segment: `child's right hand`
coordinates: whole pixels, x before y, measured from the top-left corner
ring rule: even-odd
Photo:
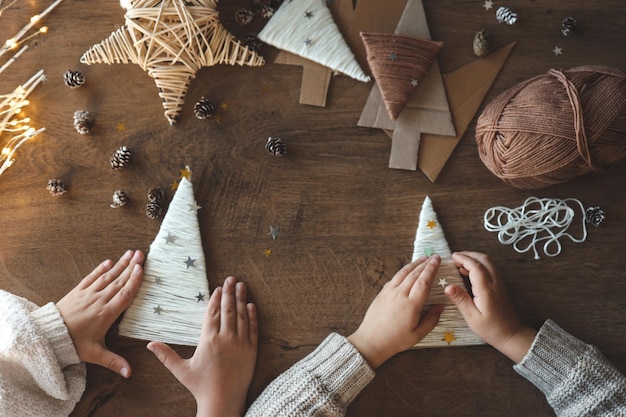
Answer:
[[[517,363],[521,361],[528,351],[536,335],[536,331],[520,322],[509,300],[503,283],[495,267],[487,255],[475,252],[461,252],[451,255],[461,274],[469,277],[474,297],[473,299],[465,289],[451,284],[445,289],[445,293],[458,308],[471,330],[483,340]]]

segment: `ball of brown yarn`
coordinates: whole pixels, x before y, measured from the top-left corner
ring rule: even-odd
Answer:
[[[480,158],[490,171],[510,186],[518,188],[540,188],[567,181],[591,171],[600,173],[626,156],[626,74],[613,68],[597,66],[584,66],[563,71],[551,70],[547,73],[528,80],[504,92],[487,105],[477,122],[476,135]]]

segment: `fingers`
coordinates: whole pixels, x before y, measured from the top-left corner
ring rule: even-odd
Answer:
[[[109,270],[103,273],[98,277],[94,281],[92,285],[94,290],[99,291],[107,287],[109,283],[116,279],[127,267],[135,254],[135,251],[131,250],[127,250],[124,254]]]
[[[412,271],[421,264],[428,259],[426,256],[421,256],[409,264],[402,267],[394,276],[389,282],[392,286],[397,286],[401,284],[405,279],[411,271]]]
[[[416,301],[417,304],[421,306],[425,303],[430,294],[430,292],[434,278],[441,262],[441,258],[437,255],[434,255],[426,262],[418,277],[411,286],[409,292],[409,298]]]
[[[461,271],[462,274],[471,277],[470,271],[477,273],[483,272],[484,278],[490,281],[498,275],[496,269],[487,255],[479,252],[458,252],[451,255],[456,265]]]
[[[259,335],[258,330],[258,319],[256,307],[253,303],[249,303],[246,305],[249,320],[249,324],[248,335],[251,344],[256,348],[258,344]]]
[[[249,322],[247,306],[247,292],[246,285],[242,282],[237,282],[235,286],[236,308],[237,315],[236,320],[236,331],[239,336],[247,340],[249,336]]]
[[[452,284],[447,286],[444,291],[445,295],[454,303],[467,323],[473,322],[476,317],[481,314],[468,292],[464,289]]]
[[[236,331],[236,312],[235,289],[235,285],[236,281],[234,277],[227,277],[224,283],[222,292],[221,305],[220,332],[225,332],[232,331],[234,334]]]
[[[122,357],[108,350],[103,346],[98,346],[93,353],[94,357],[96,358],[93,363],[101,366],[111,370],[126,378],[130,377],[131,373],[131,368],[127,361]]]
[[[124,260],[122,263],[118,262],[107,274],[103,275],[103,279],[99,283],[106,283],[106,286],[101,289],[103,297],[106,302],[110,301],[123,289],[133,273],[137,274],[139,271],[135,271],[135,267],[143,262],[144,257],[142,251],[134,251],[132,257],[128,260]],[[124,264],[125,262],[126,265],[123,270],[116,275],[112,275],[112,272],[117,268],[119,264]],[[138,278],[135,274],[135,280]]]
[[[436,305],[431,307],[421,319],[416,329],[416,332],[418,336],[420,341],[427,335],[436,327],[439,322],[440,317],[444,309],[444,305]]]
[[[147,344],[147,349],[154,353],[158,359],[174,376],[178,378],[179,370],[184,362],[184,360],[173,350],[167,345],[163,343],[159,342],[151,342]]]
[[[206,313],[204,319],[203,324],[203,328],[202,333],[207,335],[213,335],[220,332],[221,311],[222,287],[217,287],[213,292],[209,300]]]
[[[135,264],[128,279],[120,289],[114,295],[109,303],[113,311],[116,312],[116,316],[120,314],[129,306],[136,295],[143,278],[143,269],[140,264]]]
[[[84,289],[92,285],[95,280],[112,268],[113,263],[109,258],[99,265],[89,274],[82,280],[78,287],[81,289]]]

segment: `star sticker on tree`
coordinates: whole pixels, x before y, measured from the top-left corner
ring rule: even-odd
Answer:
[[[451,332],[445,332],[443,337],[442,340],[442,341],[446,341],[449,346],[453,341],[457,340],[454,335],[454,333],[450,331]]]
[[[447,278],[440,278],[439,281],[438,285],[442,286],[444,289],[448,284],[448,283],[446,279]]]
[[[414,88],[418,86],[419,85],[419,81],[416,79],[412,79],[411,82],[412,87],[414,87]]]
[[[186,261],[183,262],[186,264],[188,270],[189,268],[190,267],[196,267],[195,264],[196,259],[192,259],[189,255],[188,258]]]
[[[193,211],[197,213],[198,210],[201,209],[201,206],[198,205],[197,202],[193,201],[195,202],[193,204],[189,204],[189,212],[191,212]]]
[[[153,307],[154,312],[152,313],[154,314],[161,315],[164,311],[160,306],[160,305],[155,306],[157,307]]]
[[[305,18],[309,19],[313,17],[313,13],[310,11],[306,11],[305,14]]]
[[[184,98],[191,80],[201,68],[220,64],[258,66],[264,65],[264,59],[259,55],[245,46],[224,28],[219,19],[216,0],[129,0],[125,17],[125,24],[100,43],[93,46],[83,54],[80,61],[85,64],[136,63],[154,79],[160,95],[168,122],[173,125],[184,103]]]
[[[168,231],[167,236],[164,237],[165,241],[166,241],[165,244],[174,244],[177,237],[169,232]]]
[[[184,178],[188,179],[186,180],[191,180],[191,178],[192,172],[191,172],[189,167],[184,167],[186,168],[182,169],[179,170],[181,179]]]
[[[396,52],[391,52],[389,56],[389,59],[392,61],[396,61],[398,57]]]
[[[205,295],[200,292],[199,292],[197,296],[194,297],[197,299],[197,302],[205,301]]]
[[[426,226],[430,229],[434,229],[436,227],[437,223],[435,220],[428,220],[427,224]]]
[[[428,257],[432,256],[433,252],[433,248],[431,247],[425,247],[424,250],[424,255]]]

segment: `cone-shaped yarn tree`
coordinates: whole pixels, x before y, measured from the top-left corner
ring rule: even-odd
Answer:
[[[209,297],[209,292],[205,260],[197,215],[198,206],[194,198],[192,182],[183,177],[173,198],[157,235],[151,246],[144,265],[144,278],[135,299],[125,313],[119,327],[119,335],[138,339],[159,341],[172,344],[196,346],[199,340],[202,322]]]
[[[313,61],[331,69],[349,76],[360,81],[366,82],[370,81],[370,77],[365,74],[357,62],[353,54],[339,30],[326,3],[321,0],[299,0],[295,1],[284,1],[262,30],[258,35],[260,40],[279,49],[287,51]]]
[[[426,308],[438,304],[444,305],[445,309],[436,328],[414,347],[418,348],[481,345],[485,343],[469,329],[459,311],[447,297],[444,293],[445,285],[454,284],[463,288],[465,285],[451,257],[451,252],[441,226],[432,205],[431,199],[427,196],[424,201],[420,215],[414,246],[413,261],[422,255],[430,256],[437,253],[441,258],[441,263],[433,284]]]
[[[391,120],[396,120],[413,92],[418,86],[420,81],[426,74],[430,68],[443,43],[430,40],[395,34],[361,32],[361,37],[365,45],[368,62],[373,75],[381,91],[386,108]]]

